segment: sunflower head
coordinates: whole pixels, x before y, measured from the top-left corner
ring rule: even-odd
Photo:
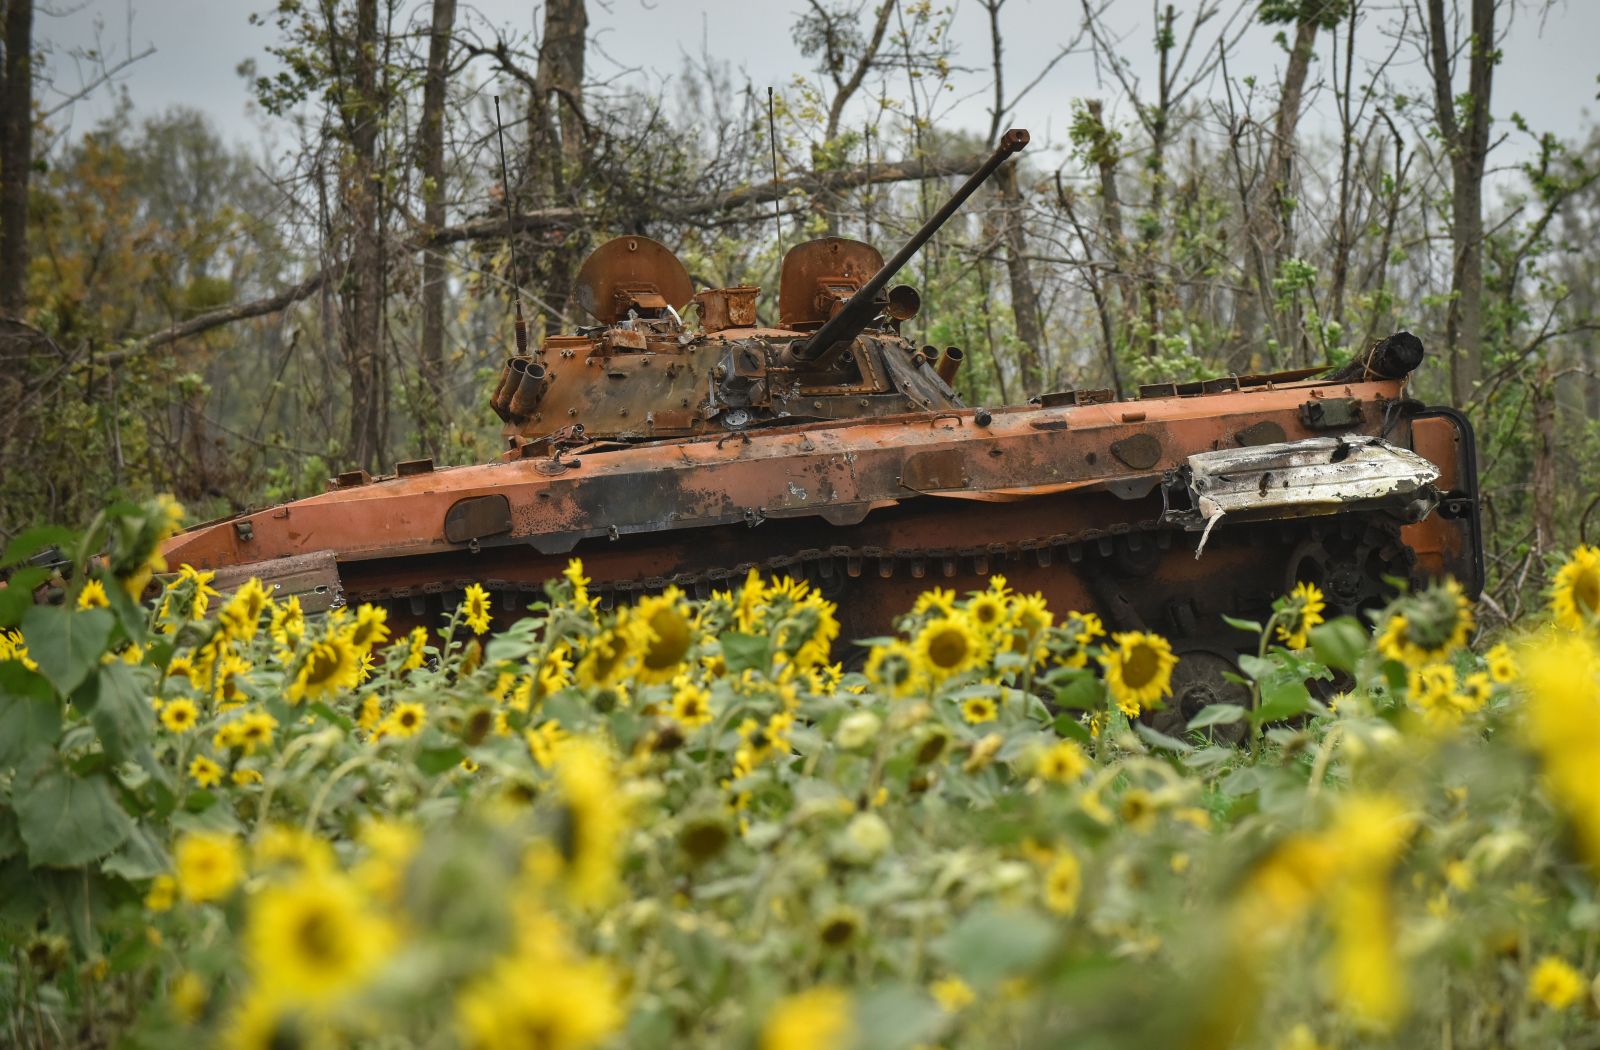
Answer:
[[[481,635],[489,631],[491,620],[491,603],[489,594],[480,584],[474,583],[466,587],[460,610],[462,619],[476,635]]]
[[[631,634],[631,647],[637,651],[637,675],[642,682],[668,681],[676,675],[692,649],[696,635],[682,592],[677,587],[670,587],[662,594],[644,598],[630,612],[626,622]]]
[[[997,631],[1008,618],[1009,612],[1006,599],[1000,595],[991,591],[985,591],[976,595],[967,603],[966,613],[973,626],[987,635]]]
[[[972,669],[982,661],[984,656],[978,632],[967,617],[961,614],[954,614],[927,624],[919,633],[915,643],[915,654],[918,670],[937,682]]]
[[[1143,710],[1157,705],[1162,697],[1171,695],[1171,674],[1178,661],[1167,639],[1153,633],[1135,631],[1115,634],[1099,658],[1112,699],[1128,718],[1136,717]]]
[[[875,646],[871,649],[865,668],[866,677],[882,692],[895,699],[903,698],[913,694],[918,688],[918,669],[914,652],[903,640],[895,639],[887,644]]]
[[[1600,548],[1587,545],[1579,545],[1558,572],[1552,588],[1552,610],[1559,625],[1570,630],[1577,630],[1593,624],[1600,613]]]
[[[1323,594],[1315,584],[1305,581],[1298,582],[1294,589],[1275,603],[1276,637],[1287,649],[1299,650],[1307,647],[1310,629],[1324,622],[1323,613],[1326,607]]]
[[[1452,579],[1447,579],[1417,594],[1406,596],[1397,602],[1378,637],[1377,647],[1384,656],[1413,667],[1442,660],[1452,651],[1464,645],[1474,625],[1473,610],[1459,583]]]
[[[289,703],[298,703],[305,698],[316,699],[357,685],[361,671],[359,653],[341,630],[315,644],[307,654],[286,694]]]

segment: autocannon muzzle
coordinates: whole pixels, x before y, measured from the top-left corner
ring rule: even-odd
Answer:
[[[784,356],[791,365],[814,361],[837,344],[851,342],[879,312],[879,297],[885,287],[933,234],[948,221],[968,198],[1008,159],[1025,148],[1029,141],[1029,133],[1023,129],[1012,129],[1005,132],[993,154],[963,183],[946,203],[863,285],[842,304],[837,313],[810,337],[790,344]]]

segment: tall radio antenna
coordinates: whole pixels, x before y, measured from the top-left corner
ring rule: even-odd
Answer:
[[[769,118],[769,142],[771,149],[772,166],[774,174],[774,193],[776,194],[779,181],[779,172],[776,148],[775,121],[773,87],[767,87]],[[783,237],[781,219],[781,198],[775,195],[774,200],[774,216],[777,233],[779,257],[783,256]]]
[[[515,336],[518,356],[526,356],[528,339],[526,325],[521,308],[520,289],[517,280],[517,271],[510,186],[507,173],[499,98],[496,94],[494,100],[500,164],[502,171],[503,194],[507,220],[507,233],[511,267],[511,280],[515,318]]]

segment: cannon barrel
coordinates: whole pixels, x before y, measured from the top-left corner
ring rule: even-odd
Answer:
[[[1010,129],[1003,135],[994,153],[972,174],[935,215],[930,218],[891,259],[845,302],[839,311],[808,339],[791,344],[787,357],[793,364],[814,360],[836,344],[853,340],[878,312],[877,299],[884,288],[920,248],[1006,160],[1027,146],[1030,134],[1024,129]]]

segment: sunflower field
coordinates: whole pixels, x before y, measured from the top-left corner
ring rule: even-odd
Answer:
[[[1171,735],[1141,717],[1168,699],[1174,652],[1153,633],[1109,634],[1095,616],[1050,608],[994,575],[981,593],[928,590],[888,636],[844,645],[832,605],[803,582],[757,576],[699,602],[670,589],[627,608],[601,609],[577,560],[515,626],[493,631],[491,598],[475,586],[448,621],[404,632],[371,606],[308,615],[255,582],[220,595],[208,573],[163,564],[156,552],[181,512],[159,502],[112,507],[83,534],[35,529],[4,552],[8,567],[55,543],[72,563],[56,605],[32,601],[46,569],[18,568],[0,600],[0,1044],[22,1047],[449,1047],[560,1050],[694,1046],[802,1050],[944,1047],[1593,1047],[1600,1028],[1600,550],[1579,547],[1560,570],[1549,610],[1513,636],[1476,640],[1472,604],[1451,584],[1399,597],[1370,624],[1332,618],[1313,585],[1283,596],[1268,623],[1234,623],[1257,642],[1240,667],[1250,704],[1212,706]]]

